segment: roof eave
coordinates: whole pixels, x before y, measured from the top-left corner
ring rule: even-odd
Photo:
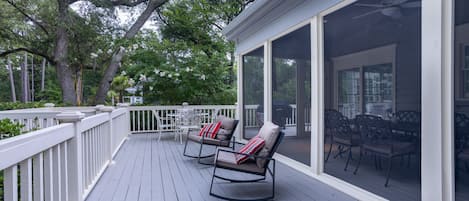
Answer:
[[[256,0],[252,5],[247,8],[242,12],[227,25],[222,31],[228,40],[235,41],[237,36],[244,30],[244,28],[254,23],[263,16],[267,14],[271,9],[283,1],[281,0]]]

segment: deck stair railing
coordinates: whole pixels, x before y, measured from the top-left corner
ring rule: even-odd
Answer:
[[[0,141],[0,169],[3,173],[4,179],[3,200],[14,201],[23,200],[28,201],[32,200],[45,201],[61,201],[65,200],[74,201],[84,201],[108,165],[112,164],[112,159],[130,133],[130,117],[128,108],[115,109],[110,107],[99,107],[94,110],[94,115],[89,114],[86,118],[84,112],[74,111],[68,111],[57,114],[53,117],[45,115],[49,118],[53,118],[58,124],[46,127],[50,124],[43,124],[44,128],[6,139]],[[31,111],[23,117],[18,113],[14,114],[20,119],[27,119],[32,116]],[[5,118],[2,112],[0,118]],[[38,112],[36,116],[42,117]]]

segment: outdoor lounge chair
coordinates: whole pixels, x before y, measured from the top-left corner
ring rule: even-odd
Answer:
[[[205,135],[200,136],[197,134],[192,134],[188,133],[185,144],[183,155],[189,157],[193,158],[197,158],[199,164],[210,165],[214,164],[206,163],[202,162],[201,159],[206,158],[212,157],[216,154],[202,155],[203,147],[205,145],[209,146],[222,147],[231,147],[234,151],[235,147],[235,136],[233,136],[235,130],[237,126],[239,121],[219,115],[214,122],[222,122],[220,129],[215,139],[205,137]],[[186,153],[189,140],[190,141],[200,144],[198,155],[191,155]]]
[[[280,132],[280,127],[270,122],[265,122],[258,135],[260,137],[265,140],[265,146],[256,154],[251,155],[225,149],[217,149],[217,154],[215,158],[215,166],[213,172],[210,189],[210,195],[221,199],[230,200],[270,200],[274,199],[275,193],[275,173],[276,161],[272,157],[276,151],[284,136],[284,132]],[[233,198],[214,193],[212,190],[215,178],[235,183],[248,183],[262,181],[266,179],[267,172],[269,173],[272,179],[272,193],[266,197],[245,199]],[[260,178],[245,180],[241,180],[232,178],[228,178],[217,174],[217,170],[218,168],[236,172],[245,173],[252,175],[261,176]],[[240,164],[235,163],[237,154],[245,155],[250,158],[245,162]],[[272,161],[272,167],[268,166]]]

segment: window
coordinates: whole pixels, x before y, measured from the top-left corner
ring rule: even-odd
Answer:
[[[362,100],[360,91],[361,87],[360,69],[358,68],[348,70],[342,70],[338,71],[338,83],[339,87],[338,88],[339,92],[338,99],[338,110],[343,114],[348,117],[353,117],[358,114],[359,114],[361,110],[361,106],[360,101]]]
[[[242,56],[243,89],[243,111],[244,119],[243,138],[249,139],[256,135],[263,124],[264,119],[263,116],[264,111],[263,107],[264,95],[264,76],[263,72],[264,68],[264,47],[260,47]]]
[[[364,80],[364,106],[366,114],[371,114],[379,116],[386,119],[393,112],[392,108],[393,102],[393,81],[392,64],[380,64],[378,65],[370,66],[366,66],[363,68]]]
[[[324,76],[324,159],[324,173],[335,177],[390,200],[410,201],[420,200],[421,190],[420,138],[421,80],[421,23],[420,1],[401,1],[392,6],[381,1],[360,0],[324,16],[323,42],[324,46],[323,68]]]

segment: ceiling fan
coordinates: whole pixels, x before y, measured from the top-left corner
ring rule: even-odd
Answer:
[[[358,19],[377,13],[381,13],[381,14],[392,18],[395,19],[402,17],[402,9],[416,8],[421,7],[421,3],[420,0],[416,1],[404,0],[382,0],[380,4],[375,4],[357,3],[353,5],[355,6],[364,7],[375,8],[375,10],[353,17],[353,19]]]

